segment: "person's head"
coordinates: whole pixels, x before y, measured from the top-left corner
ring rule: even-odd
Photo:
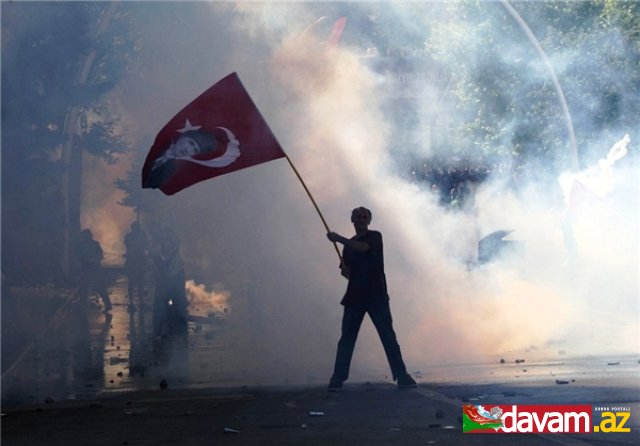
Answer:
[[[353,224],[356,232],[367,230],[372,218],[372,214],[370,210],[364,207],[358,207],[353,210],[351,216],[351,221]]]
[[[165,158],[174,158],[191,157],[195,155],[212,152],[216,149],[216,141],[214,137],[208,133],[192,130],[184,133],[174,142],[170,146],[165,153]]]

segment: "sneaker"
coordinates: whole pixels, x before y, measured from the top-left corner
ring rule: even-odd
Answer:
[[[343,381],[339,379],[332,376],[328,387],[328,391],[331,392],[337,392],[341,390],[343,385]]]
[[[397,381],[397,388],[400,389],[407,389],[416,388],[417,386],[416,382],[415,381],[409,374],[405,374],[405,375],[400,376]]]

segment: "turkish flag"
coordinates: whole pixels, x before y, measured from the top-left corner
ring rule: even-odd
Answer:
[[[172,195],[196,183],[221,175],[286,156],[275,137],[245,89],[236,73],[232,73],[215,84],[185,107],[164,126],[157,136],[146,158],[142,171],[142,188],[158,188],[167,195]]]

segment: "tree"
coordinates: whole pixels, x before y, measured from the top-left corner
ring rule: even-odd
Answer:
[[[432,25],[426,46],[431,55],[455,74],[452,91],[456,98],[461,119],[452,126],[448,143],[452,146],[475,147],[484,157],[513,160],[512,171],[516,173],[514,188],[525,178],[548,180],[557,178],[558,173],[571,167],[567,129],[556,91],[553,87],[549,74],[523,30],[503,6],[505,2],[456,2],[447,5],[448,18]],[[611,143],[636,128],[639,116],[636,90],[640,80],[638,67],[639,53],[638,45],[639,3],[633,2],[599,1],[583,2],[513,2],[512,6],[531,30],[550,60],[564,92],[575,130],[580,168],[590,164],[594,157],[602,157],[602,135],[611,133]]]
[[[109,160],[114,153],[126,149],[114,131],[114,123],[106,119],[102,99],[123,73],[132,54],[132,45],[127,26],[100,27],[104,22],[104,3],[53,3],[11,2],[2,4],[3,51],[2,56],[2,174],[3,196],[2,204],[3,224],[2,244],[3,270],[10,280],[41,283],[58,281],[64,276],[63,271],[67,228],[79,232],[79,197],[81,185],[81,158],[85,151]],[[126,12],[117,12],[110,3],[112,23],[124,24],[128,19]]]

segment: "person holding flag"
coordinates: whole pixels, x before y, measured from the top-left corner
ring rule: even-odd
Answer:
[[[342,260],[340,264],[341,273],[348,281],[347,289],[341,303],[344,307],[341,338],[338,343],[334,371],[329,384],[329,391],[338,391],[348,378],[351,361],[358,333],[365,315],[369,315],[380,337],[391,369],[393,380],[397,382],[398,389],[415,388],[417,384],[407,372],[392,324],[384,267],[382,235],[379,231],[368,230],[372,217],[371,211],[363,206],[352,210],[351,219],[356,235],[348,239],[334,232],[329,232],[326,237],[332,242],[344,245]]]

